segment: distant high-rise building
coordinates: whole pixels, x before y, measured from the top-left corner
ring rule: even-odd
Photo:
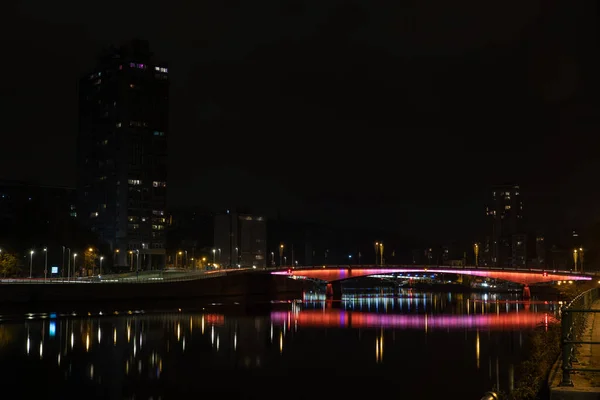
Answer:
[[[538,268],[544,268],[546,265],[546,256],[545,237],[540,234],[539,233],[536,237],[536,263]]]
[[[134,41],[117,49],[112,49],[101,56],[94,71],[81,79],[79,86],[80,105],[79,112],[78,163],[78,217],[112,248],[115,266],[131,266],[131,255],[135,255],[135,265],[143,269],[162,268],[165,263],[166,190],[167,182],[166,157],[167,153],[169,85],[167,65],[154,62],[147,41]]]
[[[216,215],[214,221],[214,240],[215,262],[227,266],[233,266],[238,265],[245,266],[266,267],[267,260],[266,239],[266,222],[264,217],[245,214],[240,214],[227,211],[228,213]]]
[[[491,263],[495,266],[504,266],[523,267],[526,263],[526,241],[525,236],[522,231],[523,219],[523,203],[521,199],[520,188],[516,185],[505,185],[493,187],[490,200],[486,209],[486,213],[490,221],[491,239]]]

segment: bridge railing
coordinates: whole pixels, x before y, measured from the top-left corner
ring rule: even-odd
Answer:
[[[0,284],[30,284],[34,285],[47,284],[87,284],[94,283],[98,284],[107,283],[130,284],[138,284],[176,282],[188,281],[211,278],[228,275],[228,271],[211,271],[209,272],[200,272],[174,276],[169,276],[169,273],[165,274],[161,273],[149,277],[145,275],[121,277],[112,277],[108,276],[100,278],[96,277],[60,278],[35,278],[31,279],[27,278],[11,279],[13,278],[0,279]]]
[[[600,297],[600,288],[593,288],[575,297],[569,304],[562,307],[561,312],[561,337],[562,377],[560,386],[574,386],[571,377],[571,372],[600,372],[600,369],[594,368],[583,368],[578,362],[576,355],[576,346],[584,344],[591,345],[600,345],[600,341],[583,340],[583,335],[587,318],[594,313],[599,313],[600,309],[591,308]],[[575,367],[573,363],[579,364]]]
[[[483,270],[502,271],[552,273],[581,276],[582,275],[595,276],[596,272],[584,272],[569,270],[530,268],[486,266],[468,266],[431,265],[397,264],[387,264],[383,265],[367,264],[334,264],[330,265],[318,265],[296,266],[279,266],[272,268],[265,268],[268,270],[278,270],[282,271],[298,269],[391,269],[395,268],[410,269],[421,269],[425,272],[434,272],[439,269],[446,269],[459,270],[463,269],[474,270]]]

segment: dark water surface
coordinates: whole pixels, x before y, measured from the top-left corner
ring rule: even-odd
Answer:
[[[517,297],[495,295],[420,293],[408,290],[392,297],[361,295],[345,296],[341,302],[326,301],[323,296],[307,294],[302,300],[275,304],[255,315],[215,306],[198,311],[185,308],[162,312],[120,310],[117,316],[114,309],[73,315],[50,311],[42,314],[0,317],[0,375],[5,393],[12,393],[12,398],[63,399],[180,399],[225,396],[233,398],[306,398],[365,397],[478,399],[494,386],[508,392],[516,379],[518,363],[527,355],[528,336],[532,330],[545,328],[554,322],[559,304],[540,301],[521,302]]]

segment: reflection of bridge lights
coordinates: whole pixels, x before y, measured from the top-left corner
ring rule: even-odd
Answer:
[[[176,331],[177,333],[177,339],[178,341],[180,340],[181,332],[180,325],[178,322]]]
[[[113,344],[116,345],[117,341],[117,332],[116,328],[114,328],[113,333]]]
[[[74,335],[72,331],[70,341],[71,350],[74,346]]]
[[[87,333],[86,338],[86,352],[89,351],[90,343],[90,338],[89,333]]]
[[[30,349],[30,345],[31,345],[29,336],[28,335],[26,342],[26,351],[27,355],[29,355]]]
[[[237,350],[237,332],[234,332],[234,340],[233,338],[234,351]]]
[[[131,334],[131,328],[128,322],[127,329],[127,340],[128,344],[130,342]]]
[[[548,316],[549,322],[555,322],[554,318],[550,315],[528,311],[517,313],[500,314],[494,313],[483,314],[475,313],[471,315],[456,315],[440,314],[436,315],[418,314],[379,314],[372,312],[348,311],[343,312],[335,309],[328,309],[324,311],[318,310],[304,310],[297,317],[298,325],[306,327],[335,327],[368,328],[378,327],[389,328],[420,329],[440,329],[483,328],[503,330],[524,327],[533,327],[544,321],[545,316]],[[287,321],[287,312],[271,312],[271,322],[283,325]]]

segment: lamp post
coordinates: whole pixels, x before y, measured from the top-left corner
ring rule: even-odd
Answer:
[[[104,258],[105,257],[101,256],[99,258],[99,275],[102,275],[102,262]]]
[[[181,256],[184,254],[182,253],[184,252],[180,251],[176,254],[175,265],[176,263],[175,268],[177,265],[177,257],[178,255]],[[181,262],[183,265],[183,257],[181,257]]]
[[[77,253],[74,253],[73,256],[73,275],[75,278],[76,268],[76,261]]]
[[[31,280],[32,276],[32,262],[34,251],[35,250],[31,250],[30,253],[30,272],[29,277]]]
[[[280,267],[282,266],[283,258],[284,244],[281,244],[279,248],[279,257]]]
[[[474,243],[473,248],[474,246],[475,263],[476,268],[478,265],[479,248],[479,244],[478,243]]]
[[[216,261],[216,249],[212,249],[213,257],[213,267],[215,267]]]
[[[67,248],[68,252],[67,261],[67,266],[68,280],[70,280],[71,274],[71,249],[69,248]]]
[[[379,242],[375,242],[374,246],[375,248],[375,265],[378,265],[378,258],[379,246]]]
[[[384,246],[382,242],[380,244],[380,265],[383,265],[384,263]]]
[[[62,246],[62,250],[61,267],[61,277],[64,277],[64,260],[65,250],[65,246]]]
[[[574,267],[574,271],[577,272],[577,266],[578,250],[574,248],[573,253]]]
[[[93,248],[89,247],[91,248],[88,248],[88,254],[89,252],[88,258],[89,256],[90,263],[92,266],[92,274],[91,274],[93,277],[95,270],[95,264],[93,258]],[[86,268],[86,276],[88,275],[88,271]]]
[[[235,264],[239,264],[239,248],[237,247],[235,247],[236,255]]]
[[[136,267],[136,276],[139,280],[140,261],[140,250],[138,249],[136,249],[137,260]]]
[[[581,246],[579,249],[579,256],[580,268],[580,272],[583,273],[584,271],[584,250]]]
[[[44,250],[45,258],[45,262],[44,277],[45,281],[47,278],[47,263],[48,259],[47,254],[48,256],[47,247],[44,247],[43,252]]]

